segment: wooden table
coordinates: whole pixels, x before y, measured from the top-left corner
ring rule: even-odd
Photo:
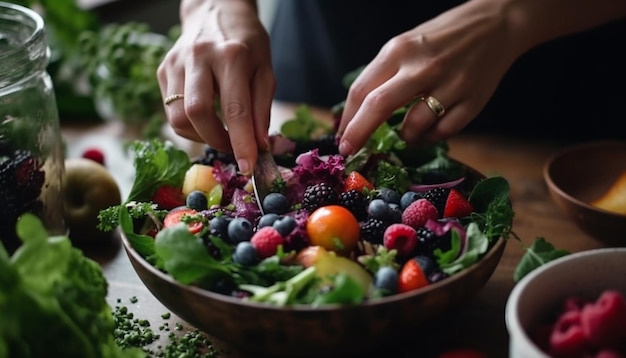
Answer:
[[[436,357],[440,352],[457,347],[469,347],[479,349],[491,357],[501,358],[508,356],[508,337],[505,325],[504,312],[507,298],[514,285],[513,272],[523,252],[523,246],[530,246],[537,236],[544,237],[558,247],[574,252],[602,246],[575,226],[552,202],[542,176],[542,167],[547,158],[556,150],[563,147],[566,143],[527,140],[483,134],[472,134],[466,133],[450,139],[451,156],[489,176],[499,175],[504,177],[510,182],[513,207],[515,212],[514,231],[521,238],[521,242],[511,239],[497,268],[489,281],[477,295],[468,298],[465,304],[456,308],[425,327],[423,332],[416,332],[416,338],[392,356],[412,356]],[[184,327],[180,333],[193,328],[175,316],[165,320],[160,316],[169,311],[156,300],[140,281],[120,245],[114,245],[104,250],[88,253],[101,263],[110,285],[108,301],[112,306],[125,305],[139,318],[149,319],[155,331],[166,322],[173,329],[178,322]],[[69,147],[68,156],[77,155],[84,147],[96,145],[104,148],[108,163],[121,186],[123,195],[127,195],[132,176],[132,166],[124,156],[120,148],[120,138],[124,138],[124,130],[117,123],[85,128],[64,128],[64,135]],[[277,129],[281,119],[291,118],[294,107],[276,103],[273,112],[273,130]],[[197,145],[178,138],[176,143],[193,153],[202,147]],[[314,113],[321,118],[328,118],[329,112],[315,109]],[[163,333],[159,345],[167,344],[167,334]],[[389,357],[389,349],[379,353]],[[227,357],[237,357],[237,353],[231,352]],[[131,298],[138,298],[136,303],[131,303]]]

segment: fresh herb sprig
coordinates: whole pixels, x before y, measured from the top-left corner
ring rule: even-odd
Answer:
[[[141,22],[110,23],[92,31],[85,31],[80,34],[79,50],[81,62],[84,66],[92,88],[94,98],[104,115],[119,119],[125,123],[140,126],[145,129],[144,136],[148,138],[159,137],[161,128],[166,121],[156,74],[157,69],[163,58],[173,43],[169,37],[152,32],[148,24]]]

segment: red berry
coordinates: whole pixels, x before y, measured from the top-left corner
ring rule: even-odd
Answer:
[[[585,334],[582,328],[580,320],[581,316],[580,311],[574,310],[564,311],[555,324],[550,337],[550,347],[551,354],[555,357],[574,357],[578,353],[586,351],[588,345]]]
[[[163,221],[163,227],[166,228],[171,227],[178,224],[183,221],[184,216],[192,216],[197,214],[196,210],[184,207],[180,207],[170,211],[165,217]],[[190,233],[194,234],[198,233],[202,230],[204,226],[201,221],[195,221],[187,223]]]
[[[624,358],[624,354],[620,353],[620,352],[608,349],[604,349],[595,354],[594,358]]]
[[[415,229],[417,229],[424,226],[429,219],[436,220],[438,219],[438,212],[435,206],[431,202],[426,199],[420,198],[412,203],[403,211],[402,216],[402,223],[410,226]]]
[[[390,250],[395,249],[397,252],[398,257],[407,257],[411,255],[417,244],[418,239],[416,230],[408,225],[400,223],[393,223],[384,230],[383,241],[385,247]]]
[[[182,191],[182,189],[169,185],[161,185],[155,192],[152,198],[152,202],[156,204],[160,209],[167,210],[171,210],[180,206],[184,206],[186,202],[185,201],[185,196]]]
[[[254,233],[250,241],[257,251],[258,256],[262,259],[275,255],[277,251],[279,246],[284,244],[285,241],[281,234],[272,226],[265,226],[260,229]]]
[[[344,182],[344,192],[351,190],[357,190],[363,192],[365,189],[373,191],[374,187],[363,175],[356,171],[351,171],[348,175]]]
[[[83,152],[82,157],[88,159],[92,160],[102,165],[106,164],[105,163],[104,153],[99,149],[97,148],[89,148]]]
[[[406,262],[403,266],[399,274],[398,283],[398,292],[402,293],[407,292],[421,288],[427,286],[429,282],[424,272],[419,264],[416,260],[411,259]]]
[[[450,189],[446,202],[444,209],[443,217],[450,217],[459,218],[464,217],[469,215],[474,211],[473,207],[466,197],[457,190],[455,189]]]
[[[626,301],[622,295],[617,291],[607,290],[601,294],[595,303],[589,303],[582,309],[581,316],[581,325],[586,337],[590,342],[599,347],[610,348],[616,348],[626,340]]]

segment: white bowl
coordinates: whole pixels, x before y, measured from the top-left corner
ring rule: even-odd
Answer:
[[[509,352],[509,358],[550,358],[530,338],[528,332],[539,323],[542,319],[559,310],[566,298],[574,296],[589,300],[595,300],[604,291],[608,289],[614,289],[626,296],[626,248],[602,248],[570,254],[545,264],[529,273],[521,280],[514,287],[507,301],[505,314],[506,324],[510,339]]]

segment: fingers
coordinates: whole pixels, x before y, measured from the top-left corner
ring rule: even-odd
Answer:
[[[208,75],[205,69],[208,65],[195,60],[193,57],[189,59],[188,69],[185,75],[185,98],[183,114],[184,118],[181,117],[181,121],[187,121],[191,126],[187,125],[184,129],[194,132],[199,137],[201,141],[209,144],[214,148],[220,151],[227,152],[231,152],[231,145],[228,134],[222,122],[215,112],[215,82],[212,76]]]
[[[260,149],[267,150],[269,145],[268,133],[270,125],[270,120],[271,106],[275,91],[275,81],[272,69],[269,67],[263,69],[259,69],[254,76],[252,83],[252,106],[254,131],[257,143]]]
[[[362,73],[363,82],[357,80],[349,92],[346,105],[338,131],[340,136],[339,150],[342,155],[352,155],[363,146],[374,131],[393,114],[395,110],[409,103],[415,95],[410,82],[407,78],[397,73],[385,81],[381,81],[377,78],[386,78],[389,74],[387,72],[370,73]]]
[[[250,88],[253,82],[248,57],[240,54],[239,51],[246,51],[240,47],[224,51],[224,67],[216,72],[218,85],[220,89],[221,105],[221,112],[228,130],[228,134],[239,169],[245,175],[251,174],[259,150],[253,121],[252,96]]]

